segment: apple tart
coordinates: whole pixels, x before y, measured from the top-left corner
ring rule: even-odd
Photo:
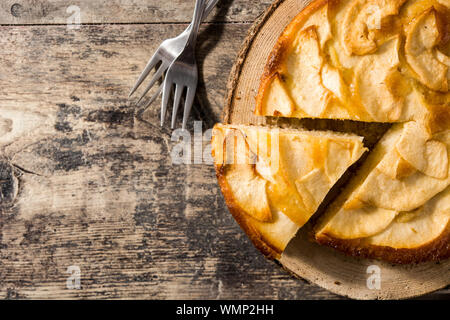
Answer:
[[[394,263],[411,263],[450,258],[450,175],[449,171],[450,137],[450,0],[315,0],[297,15],[281,34],[266,64],[256,99],[255,114],[261,116],[306,119],[350,120],[370,123],[380,127],[390,123],[391,127],[377,143],[351,177],[330,204],[325,203],[319,219],[314,219],[312,237],[318,243],[330,246],[351,255],[382,259]],[[241,154],[258,160],[254,166],[240,167],[223,165],[216,157],[216,167],[220,183],[229,207],[239,219],[249,221],[247,227],[279,255],[290,239],[318,208],[331,188],[364,151],[360,138],[317,131],[296,134],[315,137],[314,143],[280,144],[280,171],[261,170],[270,159],[258,156],[259,145],[250,131],[264,132],[262,140],[270,141],[269,135],[275,128],[219,126],[215,130],[238,130],[247,144]],[[301,174],[298,168],[315,157],[315,152],[328,148],[324,162],[340,160],[341,164],[332,167],[310,167]],[[281,141],[296,135],[279,129]],[[228,143],[226,138],[222,144],[215,141],[214,153]],[[344,140],[331,149],[328,141],[337,141],[338,137]]]

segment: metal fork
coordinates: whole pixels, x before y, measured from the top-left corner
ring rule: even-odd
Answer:
[[[166,73],[163,88],[163,92],[161,114],[161,126],[163,126],[165,120],[169,98],[173,86],[175,86],[175,91],[172,114],[171,128],[174,129],[176,121],[177,113],[183,91],[187,88],[183,117],[182,129],[185,129],[190,112],[194,99],[198,81],[198,70],[195,55],[195,49],[198,32],[202,17],[202,13],[199,9],[203,4],[205,0],[197,0],[192,24],[192,28],[190,31],[188,40],[184,49],[172,63]]]
[[[140,86],[147,77],[153,68],[160,62],[160,65],[145,89],[142,95],[137,102],[138,105],[155,84],[164,74],[167,69],[183,50],[187,44],[193,24],[192,22],[186,30],[177,37],[165,40],[158,48],[149,61],[129,94],[129,99]],[[203,0],[202,10],[200,10],[202,14],[201,19],[206,18],[218,2],[218,0],[208,0],[206,7],[204,9],[205,4]],[[145,108],[149,106],[158,96],[161,92],[163,87],[162,84],[157,91],[146,104]],[[197,3],[196,8],[197,10]]]

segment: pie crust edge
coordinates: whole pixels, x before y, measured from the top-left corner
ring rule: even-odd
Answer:
[[[214,164],[217,179],[224,198],[227,206],[230,212],[239,225],[247,235],[258,250],[264,254],[267,258],[272,259],[280,259],[282,251],[276,248],[263,238],[261,234],[256,231],[252,226],[251,222],[244,211],[239,207],[241,206],[236,205],[233,194],[228,185],[224,171],[226,165],[220,164]]]
[[[361,245],[361,241],[365,239],[337,239],[325,234],[320,235],[320,237],[316,237],[313,235],[315,241],[322,245],[325,245],[344,253],[349,256],[383,260],[395,264],[408,264],[435,261],[441,261],[450,258],[450,223],[448,223],[443,233],[432,241],[414,249],[406,248],[394,248],[385,246],[367,245],[368,244]]]

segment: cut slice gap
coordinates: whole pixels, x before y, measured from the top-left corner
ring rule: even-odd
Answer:
[[[371,149],[393,125],[390,123],[375,123],[359,121],[349,120],[325,119],[319,119],[305,118],[301,119],[281,117],[266,117],[266,122],[268,126],[293,129],[315,131],[313,130],[331,131],[341,133],[355,134],[364,137],[364,144],[367,148]]]
[[[310,128],[314,123],[321,122],[328,126],[335,126],[337,131],[345,131],[351,128],[351,131],[360,135],[365,136],[364,144],[369,151],[364,154],[360,159],[347,169],[347,170],[331,189],[325,198],[322,203],[308,222],[310,233],[311,241],[314,241],[314,237],[313,230],[316,225],[324,215],[326,211],[338,198],[349,184],[354,176],[360,171],[374,150],[376,146],[384,136],[387,131],[392,128],[392,124],[367,123],[348,120],[318,119],[295,119],[306,123]],[[364,135],[364,132],[369,128],[370,135]],[[292,118],[288,120],[292,123]]]

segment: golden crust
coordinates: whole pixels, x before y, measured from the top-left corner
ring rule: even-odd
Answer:
[[[419,247],[411,249],[399,248],[395,248],[384,246],[378,246],[364,243],[364,239],[338,239],[323,233],[319,236],[313,235],[314,239],[320,244],[329,246],[346,254],[352,256],[367,258],[378,259],[397,264],[403,264],[418,263],[430,261],[439,261],[450,258],[450,224],[448,224],[444,232],[436,239]]]
[[[266,239],[253,226],[252,221],[242,208],[237,204],[225,177],[224,173],[227,165],[215,164],[215,170],[217,179],[226,203],[231,214],[250,239],[256,248],[264,254],[268,259],[279,259],[283,250],[277,248]]]

